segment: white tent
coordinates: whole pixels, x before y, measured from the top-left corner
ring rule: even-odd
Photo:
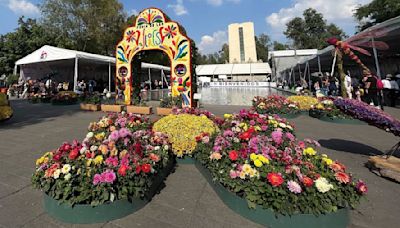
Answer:
[[[58,63],[57,69],[62,63],[65,66],[63,70],[63,77],[68,80],[73,74],[74,90],[75,92],[77,89],[77,83],[79,74],[80,64],[86,64],[88,74],[98,74],[102,76],[101,72],[95,72],[91,66],[91,65],[96,64],[101,65],[104,70],[104,65],[108,65],[108,86],[111,91],[111,84],[112,76],[115,72],[110,69],[115,66],[116,57],[112,57],[66,49],[46,45],[19,60],[15,64],[14,73],[17,74],[17,67],[20,66],[20,78],[24,79],[30,77],[33,79],[40,73],[48,72],[55,69],[50,69],[52,63]],[[169,67],[154,64],[142,63],[142,68],[151,69],[157,69],[163,71],[170,71]],[[73,71],[72,73],[71,65],[73,65]]]
[[[225,75],[252,75],[257,74],[266,75],[271,74],[271,69],[268,63],[245,63],[241,64],[218,64],[200,65],[196,67],[196,74],[199,76],[204,76]]]

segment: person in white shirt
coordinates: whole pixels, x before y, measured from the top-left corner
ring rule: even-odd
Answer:
[[[345,77],[345,81],[344,84],[346,89],[347,97],[350,99],[352,99],[352,81],[350,76],[349,75],[348,73]]]

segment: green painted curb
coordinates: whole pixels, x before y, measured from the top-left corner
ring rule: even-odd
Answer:
[[[158,191],[163,184],[166,177],[173,169],[175,165],[175,160],[171,158],[166,167],[158,172],[159,175],[154,176],[153,183],[143,199],[139,198],[132,198],[132,202],[125,199],[112,202],[93,207],[89,205],[75,205],[72,207],[66,204],[59,204],[59,202],[45,194],[43,199],[44,203],[44,209],[48,214],[56,219],[65,223],[82,224],[102,223],[121,218],[139,210],[147,204]]]
[[[337,118],[333,119],[325,116],[323,115],[318,115],[315,113],[310,111],[309,114],[310,117],[318,119],[322,121],[327,122],[339,124],[357,125],[365,125],[367,124],[357,119],[341,119]]]
[[[341,209],[334,213],[316,216],[311,214],[298,214],[290,216],[275,215],[273,211],[269,209],[264,209],[258,205],[255,209],[249,209],[246,200],[239,197],[235,194],[229,191],[219,183],[213,181],[211,173],[202,165],[198,161],[194,164],[207,180],[214,190],[225,204],[234,211],[244,217],[256,223],[272,228],[297,228],[301,227],[310,228],[345,228],[349,223],[349,211],[347,208]]]

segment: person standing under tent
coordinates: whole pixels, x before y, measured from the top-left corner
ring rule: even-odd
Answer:
[[[373,76],[370,72],[364,72],[364,76],[363,81],[365,84],[365,89],[366,103],[373,105],[377,108],[380,109],[380,105],[378,91],[377,82],[377,78]]]
[[[383,104],[387,106],[388,106],[390,98],[389,99],[389,95],[391,90],[391,85],[390,81],[389,81],[392,76],[391,74],[387,74],[385,79],[382,79],[383,87]]]
[[[92,94],[94,90],[94,89],[96,86],[96,82],[94,80],[90,80],[88,84],[89,84],[88,89],[89,87],[89,94]]]
[[[345,82],[344,83],[347,95],[348,98],[351,99],[352,99],[352,80],[350,76],[349,75],[349,71],[347,75],[346,73],[345,80]]]
[[[391,88],[389,94],[389,106],[391,107],[395,107],[396,105],[396,101],[400,91],[400,87],[396,81],[396,79],[392,77],[390,77],[390,82]]]

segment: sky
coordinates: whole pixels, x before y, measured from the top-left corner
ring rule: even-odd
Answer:
[[[228,39],[228,25],[232,23],[238,23],[250,21],[254,23],[256,35],[265,33],[275,40],[285,43],[288,42],[283,34],[286,27],[285,24],[293,18],[297,16],[301,16],[304,10],[311,7],[322,13],[327,21],[335,23],[340,27],[349,35],[354,34],[357,23],[352,16],[355,9],[360,5],[367,4],[373,0],[119,0],[123,3],[125,11],[128,15],[135,14],[148,7],[156,7],[161,9],[174,20],[177,21],[185,27],[189,36],[195,40],[200,52],[207,54],[217,52]],[[12,31],[17,27],[17,21],[19,16],[23,16],[35,18],[40,18],[40,11],[38,7],[43,0],[0,0],[0,34],[4,34]]]

